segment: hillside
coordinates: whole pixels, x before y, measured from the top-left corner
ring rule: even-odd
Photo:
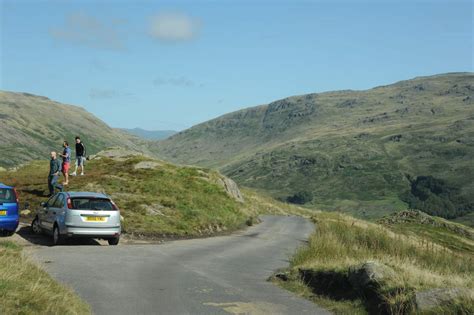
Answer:
[[[92,154],[106,147],[118,145],[135,149],[139,149],[140,141],[125,133],[111,128],[103,122],[82,108],[59,103],[42,96],[38,96],[25,93],[17,93],[0,91],[0,167],[8,168],[31,160],[46,158],[51,150],[60,150],[62,146],[62,141],[67,139],[73,145],[75,135],[80,135],[87,146],[88,153]]]
[[[176,131],[172,130],[144,130],[146,129],[137,128],[129,129],[121,128],[120,130],[130,134],[141,138],[147,140],[162,140],[167,138],[177,133]]]
[[[202,168],[177,166],[131,151],[118,148],[111,148],[93,156],[87,165],[86,176],[70,177],[69,191],[85,191],[102,192],[111,196],[120,208],[123,219],[123,230],[129,235],[149,238],[203,236],[237,229],[248,224],[252,224],[258,213],[286,213],[284,204],[281,209],[267,204],[264,198],[250,192],[244,197],[234,182],[221,175],[216,171]],[[19,193],[22,205],[28,204],[32,212],[22,220],[30,223],[40,202],[47,200],[47,187],[45,179],[49,165],[46,161],[33,161],[15,170],[0,172],[0,182],[15,186]]]
[[[470,73],[454,73],[412,79],[363,91],[348,90],[295,96],[264,105],[237,111],[193,127],[156,144],[153,150],[164,159],[180,163],[216,167],[242,185],[265,191],[278,199],[302,202],[310,207],[351,212],[360,217],[377,218],[396,210],[412,207],[449,218],[459,217],[473,211],[474,207],[474,104],[474,75]],[[474,223],[467,217],[467,224]],[[300,196],[310,196],[306,198],[293,198]]]

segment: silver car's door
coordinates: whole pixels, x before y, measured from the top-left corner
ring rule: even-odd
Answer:
[[[47,218],[48,224],[48,229],[52,231],[54,226],[54,224],[57,220],[57,216],[61,214],[63,208],[65,203],[65,197],[63,193],[59,193],[57,198],[52,206],[48,208],[48,220]]]
[[[46,202],[44,206],[42,206],[38,212],[39,221],[41,226],[44,229],[48,229],[49,231],[48,222],[49,208],[51,208],[56,200],[58,196],[59,195],[54,195]]]

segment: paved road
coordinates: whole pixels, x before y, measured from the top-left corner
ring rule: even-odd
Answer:
[[[290,217],[264,216],[262,223],[234,235],[210,238],[168,242],[160,245],[84,246],[77,245],[53,247],[37,246],[32,249],[32,254],[46,269],[52,276],[74,288],[91,306],[95,314],[269,314],[328,314],[325,310],[278,287],[266,280],[277,269],[288,265],[288,257],[309,236],[314,226],[304,218]]]

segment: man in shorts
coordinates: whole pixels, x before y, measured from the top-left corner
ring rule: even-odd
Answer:
[[[68,185],[70,163],[71,157],[71,150],[67,141],[64,141],[63,143],[63,147],[64,149],[62,155],[61,153],[62,160],[63,158],[62,168],[62,172],[65,178],[65,180],[63,183],[63,185]]]
[[[76,158],[75,171],[70,175],[75,176],[77,175],[78,168],[81,167],[81,174],[79,175],[84,175],[84,168],[86,157],[86,149],[79,136],[75,137],[76,142],[76,146],[75,144],[76,152]]]

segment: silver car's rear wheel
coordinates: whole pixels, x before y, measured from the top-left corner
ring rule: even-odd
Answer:
[[[118,245],[120,238],[121,237],[114,237],[116,238],[108,239],[109,246],[110,245]]]
[[[33,221],[31,225],[32,230],[34,234],[41,234],[42,232],[42,230],[40,226],[38,218],[36,217]]]

